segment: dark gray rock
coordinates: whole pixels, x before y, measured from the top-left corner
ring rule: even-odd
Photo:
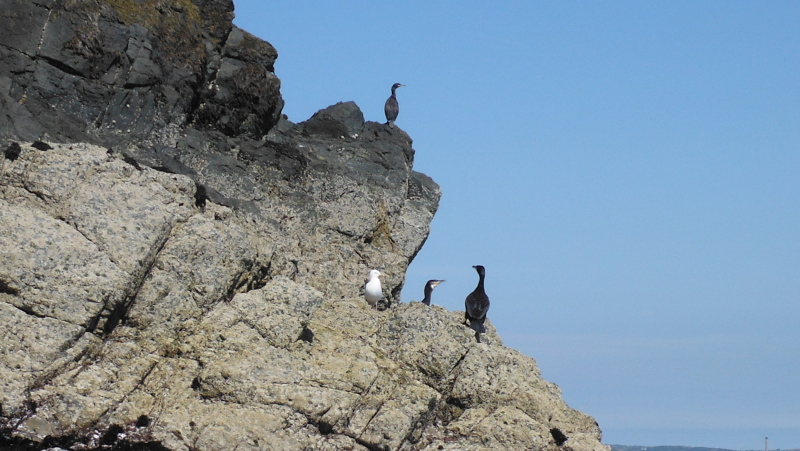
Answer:
[[[258,138],[266,134],[277,121],[284,104],[280,95],[280,81],[273,73],[273,66],[278,54],[271,45],[234,26],[231,30],[219,57],[212,58],[210,66],[216,70],[213,79],[202,93],[200,105],[195,113],[195,124],[200,127],[218,130],[230,136],[241,135]]]
[[[341,102],[317,112],[308,120],[300,124],[303,128],[304,132],[309,135],[334,138],[356,138],[362,130],[364,126],[364,118],[363,114],[354,102]]]

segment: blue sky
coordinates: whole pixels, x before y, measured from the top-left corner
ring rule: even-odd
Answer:
[[[561,2],[271,2],[236,0],[236,25],[274,44],[280,55],[275,67],[286,103],[284,112],[295,123],[336,102],[354,100],[369,120],[384,122],[382,106],[394,82],[407,84],[397,91],[401,109],[397,124],[414,139],[415,168],[441,184],[443,195],[428,241],[408,271],[403,301],[420,300],[426,279],[448,279],[435,290],[433,303],[463,311],[463,300],[478,280],[472,265],[487,267],[486,289],[493,303],[488,316],[507,345],[535,358],[545,378],[559,385],[568,404],[597,418],[607,443],[763,449],[766,435],[772,449],[800,448],[800,93],[800,1]]]

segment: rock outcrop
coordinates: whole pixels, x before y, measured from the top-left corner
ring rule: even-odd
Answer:
[[[23,140],[49,139],[57,141],[76,140],[117,146],[127,142],[172,146],[180,128],[189,124],[199,128],[218,130],[227,135],[263,136],[278,120],[283,104],[279,91],[280,82],[272,72],[277,53],[273,47],[232,25],[233,5],[232,0],[4,0],[0,16],[3,27],[3,40],[0,58],[3,68],[0,102],[0,135],[11,135]]]
[[[225,0],[0,0],[0,265],[0,445],[23,448],[217,450],[237,449],[358,450],[474,449],[601,450],[600,430],[592,418],[565,405],[556,386],[543,380],[533,360],[503,346],[491,324],[481,345],[463,323],[463,314],[417,303],[399,303],[406,268],[424,243],[441,194],[433,180],[413,170],[412,141],[402,130],[367,121],[353,102],[336,104],[295,125],[281,118],[282,101],[273,68],[277,54],[273,47],[232,25],[233,4]],[[382,269],[389,308],[375,311],[363,301],[364,278],[371,268]]]

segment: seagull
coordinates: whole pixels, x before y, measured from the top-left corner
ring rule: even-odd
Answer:
[[[395,92],[397,88],[405,86],[405,85],[399,83],[395,83],[391,89],[391,95],[386,101],[384,110],[387,121],[387,123],[390,127],[394,127],[394,123],[399,113],[399,105],[396,96]]]
[[[426,284],[424,290],[424,298],[422,303],[426,305],[431,305],[431,295],[435,287],[441,283],[446,281],[444,280],[429,280]]]
[[[378,302],[383,298],[382,287],[379,277],[384,274],[374,268],[369,274],[369,279],[365,286],[365,297],[367,302],[374,307],[377,307]]]
[[[486,333],[484,323],[490,304],[489,299],[484,289],[485,269],[483,266],[477,265],[472,268],[475,268],[479,276],[479,281],[476,288],[465,298],[465,324],[469,321],[469,325],[476,333],[476,338],[478,343],[480,343],[480,333]]]

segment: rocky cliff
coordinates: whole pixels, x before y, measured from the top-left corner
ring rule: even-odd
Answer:
[[[280,83],[272,69],[278,53],[269,44],[232,25],[233,3],[223,0],[0,0],[0,413],[0,448],[223,450],[236,449],[358,450],[471,449],[601,450],[600,430],[592,418],[565,405],[556,386],[543,380],[533,360],[502,345],[492,326],[481,345],[462,323],[463,313],[398,301],[405,270],[423,244],[442,193],[430,178],[414,171],[412,141],[402,130],[366,121],[355,103],[334,104],[299,125],[281,119]],[[382,268],[389,307],[378,312],[363,302],[362,286],[370,268]]]

